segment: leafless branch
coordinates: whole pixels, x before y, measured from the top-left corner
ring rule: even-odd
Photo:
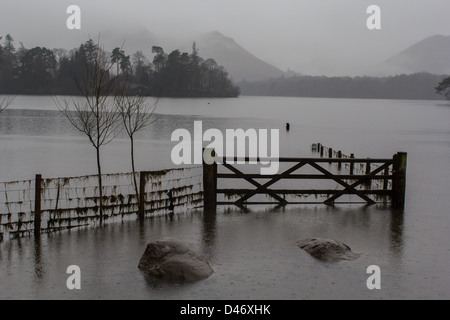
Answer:
[[[127,80],[123,83],[119,84],[119,93],[115,97],[115,102],[118,112],[121,116],[124,127],[129,137],[133,138],[134,134],[139,131],[148,126],[157,120],[154,115],[159,100],[159,96],[154,102],[149,102],[147,97],[144,96],[140,93],[136,94],[132,92],[128,86]]]
[[[117,110],[121,117],[123,125],[130,139],[132,169],[134,185],[136,194],[140,200],[136,176],[134,150],[134,134],[157,120],[153,117],[159,98],[156,99],[154,103],[149,103],[146,97],[141,94],[135,94],[129,87],[128,79],[125,80],[117,84],[118,92],[115,96],[115,103]]]
[[[93,61],[84,61],[85,72],[85,76],[82,80],[76,79],[75,83],[82,97],[60,98],[52,98],[59,109],[77,130],[87,135],[91,143],[95,148],[99,148],[103,145],[110,143],[120,132],[120,116],[115,107],[114,89],[116,84],[116,77],[110,77],[110,71],[113,65],[108,58],[107,53],[98,47]]]

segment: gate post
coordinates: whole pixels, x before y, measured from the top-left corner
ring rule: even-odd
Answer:
[[[34,221],[34,236],[38,238],[39,236],[40,238],[41,226],[41,204],[42,182],[42,175],[38,174],[37,174],[35,178],[35,200]]]
[[[202,157],[203,169],[203,180],[204,202],[204,210],[215,212],[217,204],[217,164],[214,159],[215,155],[214,149],[203,149]]]
[[[403,210],[405,205],[406,177],[407,157],[407,153],[403,152],[399,152],[393,156],[393,168],[392,191],[392,208],[397,209]]]
[[[139,197],[138,202],[139,200],[139,219],[142,220],[144,219],[145,213],[145,190],[147,179],[147,172],[142,172],[144,171],[140,172],[139,178],[140,184]]]

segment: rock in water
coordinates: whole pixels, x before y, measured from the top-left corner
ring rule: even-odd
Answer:
[[[158,279],[170,282],[192,282],[208,278],[214,272],[209,264],[205,256],[189,244],[173,238],[166,238],[155,242],[149,243],[143,255],[140,260],[138,267],[143,273],[151,279]]]
[[[359,254],[353,253],[349,247],[343,243],[335,240],[330,239],[312,238],[297,241],[297,245],[302,249],[309,253],[310,255],[319,260],[327,262],[336,262],[342,260],[356,260],[359,256]]]

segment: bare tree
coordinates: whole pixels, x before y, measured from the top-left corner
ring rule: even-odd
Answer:
[[[86,44],[83,60],[85,71],[84,80],[75,79],[75,83],[82,97],[63,98],[62,101],[57,98],[53,99],[58,108],[67,118],[76,129],[85,134],[96,151],[97,162],[100,218],[101,222],[103,218],[103,192],[101,158],[101,147],[109,143],[116,137],[119,132],[120,124],[120,113],[116,112],[114,95],[116,90],[116,77],[112,77],[110,71],[113,65],[107,53],[102,49],[98,43],[93,45],[92,40],[89,40]]]
[[[1,112],[5,109],[12,103],[15,98],[15,96],[7,96],[0,99],[0,112]]]
[[[145,96],[143,96],[141,91],[137,94],[133,93],[129,86],[128,81],[125,81],[119,85],[120,88],[117,95],[115,95],[115,102],[117,110],[120,115],[126,132],[130,140],[130,149],[132,169],[134,186],[137,198],[140,199],[139,194],[139,190],[137,182],[135,165],[134,144],[135,134],[157,120],[153,117],[159,98],[158,98],[153,102],[149,102]]]

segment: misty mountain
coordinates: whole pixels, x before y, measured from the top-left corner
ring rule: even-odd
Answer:
[[[124,49],[128,55],[140,50],[148,57],[150,54],[152,46],[161,46],[167,49],[168,53],[172,50],[179,49],[184,52],[191,53],[194,40],[199,51],[199,55],[205,59],[211,58],[226,69],[236,83],[243,80],[250,81],[260,81],[279,77],[285,75],[285,72],[266,62],[260,59],[245,49],[234,40],[216,31],[196,36],[195,35],[187,36],[182,39],[177,39],[174,37],[159,37],[143,27],[135,27],[131,29],[109,30],[101,33],[101,40],[104,44],[106,49],[111,50],[115,47],[120,46],[125,41]]]
[[[403,74],[409,74],[421,72],[427,72],[433,74],[438,74],[442,75],[446,74],[450,74],[450,36],[436,35],[422,40],[409,47],[380,64],[375,66],[366,73],[375,76],[381,76]]]
[[[150,56],[152,46],[161,46],[171,50],[180,49],[181,51],[191,53],[192,49],[192,43],[195,41],[201,57],[207,59],[211,58],[226,69],[236,83],[243,80],[252,81],[258,81],[281,77],[285,72],[266,62],[260,59],[245,49],[234,40],[216,31],[196,36],[189,36],[182,39],[177,39],[173,37],[159,37],[147,29],[141,26],[134,26],[121,28],[116,30],[111,29],[101,32],[101,40],[106,50],[112,51],[113,48],[123,46],[123,50],[128,54],[132,54],[140,49],[152,61]]]
[[[219,32],[215,31],[200,36],[195,40],[201,56],[205,58],[212,58],[220,65],[225,67],[235,82],[238,82],[243,80],[250,81],[257,81],[266,80],[272,78],[277,78],[285,74],[284,72],[272,65],[258,58],[238,44],[236,41],[231,38],[225,36]],[[182,49],[188,50],[185,45]]]

